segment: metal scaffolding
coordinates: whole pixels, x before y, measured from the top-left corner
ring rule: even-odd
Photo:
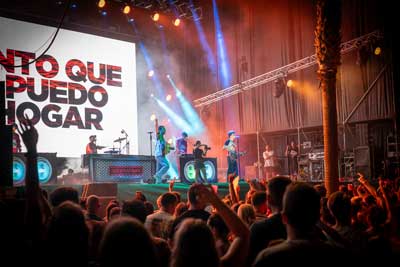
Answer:
[[[260,85],[273,81],[279,78],[284,77],[291,73],[307,68],[317,63],[316,55],[314,55],[304,58],[279,68],[234,85],[193,101],[195,107],[203,107],[229,97],[249,90]],[[341,44],[341,55],[346,54],[372,42],[383,38],[383,34],[379,31],[375,31],[370,33],[346,42]]]
[[[200,1],[178,0],[126,0],[125,2],[130,4],[136,7],[142,8],[153,11],[160,11],[160,12],[173,14],[182,19],[187,19],[198,20],[202,19],[202,8],[200,5]],[[193,16],[193,12],[196,12],[196,16]],[[120,3],[120,0],[113,0]]]

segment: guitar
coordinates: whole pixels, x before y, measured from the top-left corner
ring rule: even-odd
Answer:
[[[229,151],[229,155],[228,156],[233,160],[237,160],[238,158],[247,154],[247,151],[238,152],[236,151]]]
[[[170,153],[171,150],[175,150],[175,147],[174,147],[168,142],[167,141],[164,149],[164,155],[168,155],[166,154]]]

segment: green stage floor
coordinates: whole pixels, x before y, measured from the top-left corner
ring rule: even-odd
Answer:
[[[156,201],[159,196],[164,193],[168,192],[169,184],[144,184],[122,183],[117,184],[117,195],[115,196],[119,201],[128,200],[134,198],[136,191],[140,191],[146,196],[147,200],[151,202],[156,206]],[[187,192],[190,186],[189,184],[181,183],[176,183],[174,186],[174,191],[180,192],[183,201],[187,201]],[[77,189],[81,196],[83,189],[83,185],[42,185],[42,188],[46,190],[50,194],[54,190],[59,187],[66,186],[70,186]],[[215,183],[218,187],[218,195],[222,197],[229,194],[228,183]],[[239,183],[240,187],[240,195],[242,200],[244,200],[244,197],[247,192],[249,188],[248,184],[244,182]]]

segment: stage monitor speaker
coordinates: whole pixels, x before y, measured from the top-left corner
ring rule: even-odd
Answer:
[[[357,173],[361,173],[367,178],[371,178],[371,159],[370,150],[368,146],[360,146],[355,148],[354,149],[354,162],[355,172]]]
[[[190,155],[185,155],[187,156],[180,157],[180,178],[182,182],[191,184],[195,182],[194,156]],[[216,183],[218,182],[217,175],[217,158],[204,158],[204,162],[206,169],[207,179],[208,183]]]

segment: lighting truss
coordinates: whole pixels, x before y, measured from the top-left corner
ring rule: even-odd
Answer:
[[[310,67],[318,62],[315,53],[314,55],[304,58],[263,74],[234,85],[193,101],[195,107],[203,107],[229,97],[249,90],[260,85],[268,83],[288,74]],[[377,30],[368,34],[359,37],[341,44],[341,55],[346,54],[372,42],[383,38],[383,34]]]
[[[194,20],[193,16],[192,11],[196,11],[197,16],[196,19],[199,20],[202,18],[202,7],[194,1],[186,0],[130,0],[131,5],[135,7],[143,8],[149,10],[154,11],[156,10],[160,12],[173,14],[176,12],[179,18],[184,19],[190,19]]]

